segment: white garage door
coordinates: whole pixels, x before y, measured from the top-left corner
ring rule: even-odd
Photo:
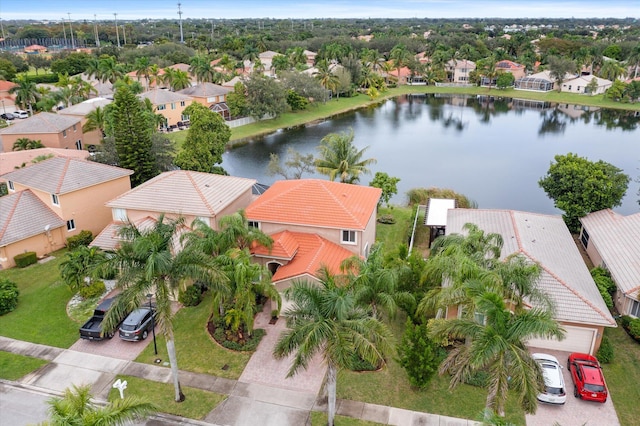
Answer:
[[[531,339],[527,344],[528,346],[537,348],[548,349],[570,352],[574,352],[591,353],[595,341],[597,330],[595,329],[564,325],[563,327],[566,331],[565,337],[561,342],[556,339]]]

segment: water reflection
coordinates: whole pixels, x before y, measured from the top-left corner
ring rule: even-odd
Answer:
[[[355,143],[359,149],[369,146],[368,155],[378,160],[371,172],[381,171],[400,178],[399,194],[392,202],[404,204],[406,191],[412,188],[434,186],[453,189],[477,201],[481,208],[504,208],[546,213],[558,212],[537,184],[557,154],[576,153],[593,161],[602,160],[621,168],[635,180],[640,174],[640,138],[638,133],[639,113],[491,96],[479,97],[474,96],[422,95],[405,96],[382,102],[375,106],[340,115],[319,123],[286,130],[252,140],[246,145],[225,153],[223,166],[233,175],[255,178],[261,183],[270,184],[278,178],[267,176],[267,165],[272,151],[283,159],[289,146],[304,154],[315,153],[320,140],[327,134],[355,129]],[[632,182],[621,207],[616,209],[625,215],[638,212],[638,182]],[[361,183],[368,184],[373,176],[363,176]]]

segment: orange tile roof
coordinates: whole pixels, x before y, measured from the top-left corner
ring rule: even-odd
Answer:
[[[16,86],[17,86],[17,84],[9,81],[4,80],[0,80],[0,91],[7,91],[12,88]]]
[[[318,272],[322,266],[328,267],[329,271],[335,274],[340,273],[340,265],[342,261],[354,255],[353,253],[315,234],[299,233],[293,233],[287,231],[298,245],[298,250],[293,259],[286,265],[280,266],[272,278],[272,282],[276,283],[280,281],[306,275],[318,276]]]
[[[272,258],[292,259],[299,249],[299,245],[293,233],[288,231],[282,231],[284,232],[277,233],[271,236],[273,240],[273,245],[271,250],[261,245],[256,245],[252,250],[253,255],[264,256]]]
[[[246,215],[249,220],[266,222],[296,224],[341,229],[364,230],[371,217],[375,212],[381,193],[381,189],[370,187],[334,182],[316,179],[300,179],[298,180],[282,180],[275,183],[246,209]]]

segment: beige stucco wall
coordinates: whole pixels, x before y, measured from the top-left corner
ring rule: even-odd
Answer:
[[[158,113],[165,117],[169,126],[173,125],[177,125],[177,122],[183,121],[182,116],[184,109],[188,107],[193,101],[190,99],[188,100],[178,101],[173,103],[161,104],[165,106],[165,109],[157,109],[161,105],[156,105],[156,113]],[[181,104],[184,103],[184,105]]]
[[[14,143],[21,138],[28,138],[34,140],[40,140],[45,147],[53,148],[76,149],[76,141],[80,140],[84,149],[84,139],[79,122],[76,126],[76,130],[74,130],[72,126],[66,129],[66,136],[63,135],[63,132],[57,133],[34,133],[12,134],[4,134],[1,136],[3,149],[4,152],[11,152]]]
[[[227,98],[226,94],[222,95],[209,97],[206,97],[192,96],[194,102],[196,102],[206,106],[209,107],[218,103],[225,102],[226,102]]]
[[[42,257],[65,246],[66,240],[64,235],[66,228],[62,227],[50,230],[48,235],[44,232],[41,234],[22,240],[0,248],[0,269],[7,269],[15,266],[14,257],[19,254],[30,251],[35,251],[38,257]]]

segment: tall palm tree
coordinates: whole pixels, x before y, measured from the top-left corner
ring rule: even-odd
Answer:
[[[157,64],[152,64],[149,69],[149,80],[148,85],[149,87],[155,84],[157,84],[161,82],[161,80],[160,76],[161,70],[158,66]]]
[[[292,301],[293,305],[285,311],[288,329],[282,333],[274,349],[274,356],[279,359],[295,354],[292,365],[287,376],[292,378],[300,369],[305,369],[316,353],[321,353],[328,368],[326,386],[328,394],[328,425],[333,426],[336,410],[336,386],[338,370],[351,367],[354,354],[374,365],[379,365],[385,363],[385,357],[393,352],[392,335],[386,325],[376,319],[369,316],[365,310],[359,307],[353,294],[348,287],[339,284],[339,278],[331,274],[327,269],[322,269],[320,283],[296,282],[285,293],[286,297]]]
[[[98,271],[97,266],[105,261],[106,257],[105,253],[96,247],[79,246],[75,249],[66,253],[64,261],[60,263],[59,267],[60,275],[63,281],[69,286],[72,291],[77,291],[86,283],[87,278],[90,285],[92,280],[96,276]]]
[[[66,389],[61,398],[55,397],[48,400],[50,420],[40,424],[55,426],[77,425],[90,426],[104,426],[129,424],[130,421],[140,420],[158,409],[154,404],[137,397],[129,396],[123,399],[117,399],[103,407],[93,403],[89,385],[79,387],[74,385],[72,389]]]
[[[32,81],[28,80],[26,76],[22,75],[15,80],[16,85],[9,89],[9,93],[16,95],[15,99],[15,103],[21,107],[28,110],[31,116],[33,113],[33,105],[39,100],[40,96],[35,83]]]
[[[188,73],[179,69],[165,68],[164,70],[165,72],[162,79],[164,84],[165,84],[173,91],[181,90],[190,87],[191,83]]]
[[[86,67],[85,73],[89,78],[93,77],[96,79],[101,81],[100,68],[100,60],[97,58],[90,58],[87,62],[87,69]]]
[[[321,85],[327,90],[334,92],[336,91],[340,81],[338,77],[330,70],[329,63],[325,60],[320,60],[316,66],[317,70],[314,74],[315,78],[319,80]]]
[[[457,386],[479,371],[486,371],[489,375],[488,393],[486,401],[486,414],[493,412],[503,415],[509,389],[516,393],[519,403],[526,413],[535,413],[537,406],[537,396],[544,388],[541,370],[525,346],[526,341],[533,338],[563,338],[564,332],[548,310],[538,308],[512,311],[505,302],[502,294],[486,290],[474,294],[474,303],[478,312],[484,316],[484,325],[471,316],[436,323],[430,331],[432,337],[440,339],[445,338],[466,339],[466,343],[456,344],[440,367],[439,374],[451,374],[450,388]]]
[[[623,77],[626,72],[625,67],[616,61],[610,60],[606,60],[608,61],[604,61],[599,73],[601,78],[604,78],[613,81],[619,77]]]
[[[402,44],[398,44],[392,48],[389,54],[389,59],[393,61],[395,70],[398,70],[407,65],[410,60],[411,60],[412,56],[406,46]]]
[[[389,317],[394,317],[399,303],[405,305],[416,302],[410,292],[401,292],[397,290],[399,276],[398,271],[390,267],[385,267],[384,262],[383,246],[380,242],[374,246],[366,260],[356,256],[344,260],[341,266],[343,271],[347,272],[349,277],[349,284],[352,288],[357,303],[370,307],[373,317],[378,319],[378,308],[383,309]]]
[[[85,117],[87,119],[82,129],[83,133],[86,133],[95,130],[100,130],[102,137],[106,136],[105,132],[106,122],[106,113],[104,108],[100,107],[96,107],[93,111],[89,112]]]
[[[258,228],[250,226],[243,209],[233,214],[225,216],[220,219],[220,247],[221,253],[232,248],[246,249],[250,248],[252,244],[257,243],[268,248],[272,247],[273,241],[271,237],[263,232]]]
[[[140,81],[141,77],[144,77],[146,81],[146,88],[148,91],[150,84],[150,78],[151,64],[149,58],[145,57],[140,57],[135,60],[134,67],[138,81]]]
[[[316,168],[318,172],[329,176],[330,181],[334,181],[338,177],[342,183],[354,183],[358,181],[361,174],[371,173],[367,166],[377,163],[375,159],[364,159],[362,158],[368,147],[358,151],[353,143],[354,135],[353,128],[349,132],[335,133],[329,134],[322,139],[319,147],[320,155],[316,160]]]
[[[205,82],[211,82],[213,79],[213,75],[214,71],[211,65],[211,62],[208,56],[204,55],[197,55],[192,58],[189,69],[189,72],[195,76],[198,83]]]
[[[119,229],[122,240],[120,248],[110,253],[109,266],[115,267],[119,271],[117,285],[122,291],[114,304],[105,317],[104,324],[105,329],[115,328],[119,319],[128,311],[142,306],[147,299],[147,294],[154,293],[157,307],[156,323],[165,339],[173,376],[176,403],[185,399],[180,387],[172,318],[171,300],[176,296],[176,292],[190,280],[197,280],[207,283],[212,292],[228,292],[227,279],[211,256],[187,245],[180,251],[178,234],[184,225],[184,219],[165,221],[164,216],[160,216],[153,227],[146,229],[141,229],[130,223]]]

